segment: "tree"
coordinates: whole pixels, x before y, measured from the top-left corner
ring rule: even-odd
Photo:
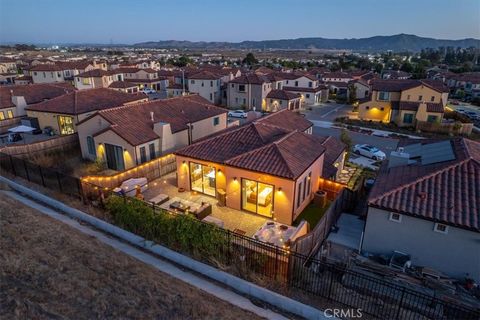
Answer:
[[[249,52],[243,60],[242,63],[245,64],[250,65],[248,66],[254,65],[258,63],[258,60],[254,57],[253,53]]]
[[[349,95],[348,100],[349,98],[349,103],[353,104],[357,99],[357,89],[355,85],[351,85],[350,87],[349,85]]]

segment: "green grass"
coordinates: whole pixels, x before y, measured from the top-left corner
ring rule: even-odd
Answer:
[[[303,220],[309,221],[310,229],[313,229],[320,220],[326,211],[329,207],[331,203],[331,201],[327,200],[327,204],[324,208],[320,208],[316,206],[313,202],[308,205],[297,218],[292,225],[297,226]]]

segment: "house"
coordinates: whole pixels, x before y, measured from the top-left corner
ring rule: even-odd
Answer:
[[[15,60],[13,59],[4,57],[0,57],[0,74],[10,74],[17,73],[17,65]]]
[[[269,92],[266,97],[266,107],[265,111],[270,112],[275,112],[285,108],[292,111],[296,111],[300,110],[301,106],[301,95],[297,94],[284,90],[273,89]]]
[[[349,73],[340,71],[336,72],[332,72],[324,73],[322,76],[322,80],[325,82],[342,82],[347,83],[354,79],[353,75]]]
[[[376,80],[372,82],[372,94],[367,98],[361,101],[358,108],[359,112],[359,119],[386,122],[393,122],[399,126],[415,126],[416,121],[429,122],[441,122],[443,118],[444,108],[448,99],[448,89],[443,83],[433,80],[409,80]]]
[[[188,78],[188,91],[191,93],[196,93],[205,99],[212,103],[217,105],[221,103],[221,91],[222,77],[224,76],[208,71],[202,71],[191,75]]]
[[[168,79],[161,77],[159,77],[157,71],[149,68],[145,69],[133,68],[126,68],[122,67],[122,68],[115,69],[115,72],[119,72],[123,73],[124,77],[124,81],[130,82],[136,84],[140,89],[149,88],[158,91],[166,91],[168,84]]]
[[[186,146],[207,136],[226,129],[227,125],[227,111],[210,103],[198,95],[191,95],[174,98],[159,100],[100,111],[93,114],[77,124],[79,137],[83,158],[92,160],[103,159],[110,169],[120,171],[134,167],[180,147]]]
[[[184,85],[176,83],[170,83],[168,87],[167,88],[167,97],[171,98],[174,97],[178,97],[184,95],[184,92],[186,95],[186,92],[184,86]]]
[[[63,82],[65,83],[45,84],[15,85],[6,87],[0,87],[0,120],[8,119],[25,116],[26,114],[25,107],[36,104],[74,91],[74,88],[71,84]]]
[[[138,87],[137,85],[131,82],[121,81],[114,81],[107,87],[114,90],[121,91],[127,93],[135,93],[139,92]]]
[[[76,123],[88,117],[95,112],[99,110],[147,101],[148,97],[143,94],[129,94],[105,88],[100,88],[86,90],[74,91],[46,101],[29,106],[25,108],[28,116],[33,118],[37,118],[41,129],[47,127],[51,127],[55,133],[61,135],[72,134],[76,132]]]
[[[227,108],[234,109],[243,108],[247,110],[263,110],[266,106],[266,96],[272,89],[272,83],[267,76],[255,74],[244,74],[232,80],[227,85]]]
[[[319,84],[319,80],[315,77],[311,75],[307,74],[296,73],[292,72],[293,73],[283,73],[284,80],[282,82],[281,88],[284,90],[289,91],[296,94],[300,94],[302,105],[314,105],[319,103],[327,99],[328,95],[325,86]]]
[[[99,88],[107,88],[115,81],[123,81],[123,74],[115,70],[107,71],[100,69],[95,69],[88,71],[75,75],[74,80],[75,87],[79,90]]]
[[[39,64],[34,66],[29,69],[29,73],[32,78],[33,83],[46,83],[65,82],[65,78],[64,71],[60,66],[53,64]]]
[[[220,202],[231,208],[245,211],[273,219],[281,223],[290,225],[311,201],[314,193],[319,187],[319,180],[322,176],[327,149],[322,138],[311,135],[312,123],[299,115],[286,109],[276,112],[242,126],[231,128],[179,150],[175,152],[177,164],[177,181],[180,188],[218,198]]]
[[[402,80],[410,79],[413,76],[410,73],[399,70],[384,70],[382,73],[382,79]]]
[[[0,73],[0,85],[7,85],[14,84],[16,79],[18,75],[17,73]]]
[[[433,268],[457,279],[472,278],[478,283],[480,276],[480,143],[464,138],[456,138],[451,140],[437,141],[404,141],[398,151],[393,152],[388,162],[382,165],[368,199],[368,211],[361,250],[366,252],[387,255],[397,251],[410,255],[412,264]]]
[[[14,82],[17,85],[23,85],[32,84],[33,82],[33,78],[31,76],[21,75],[23,76],[19,76],[15,77]]]
[[[355,99],[363,99],[369,97],[371,90],[371,88],[367,81],[362,78],[358,78],[360,79],[352,80],[349,84],[349,91],[353,90],[355,94]]]

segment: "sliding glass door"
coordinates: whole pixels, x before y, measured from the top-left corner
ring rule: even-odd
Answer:
[[[123,149],[122,147],[109,144],[105,144],[105,149],[107,164],[108,168],[114,170],[121,171],[125,170],[124,160],[123,155]]]
[[[274,186],[252,180],[242,179],[242,209],[251,212],[264,216],[268,217],[272,217],[274,196],[273,192],[274,190]]]
[[[203,165],[198,163],[190,162],[190,174],[191,190],[203,193],[212,196],[216,196],[216,171],[214,167]]]

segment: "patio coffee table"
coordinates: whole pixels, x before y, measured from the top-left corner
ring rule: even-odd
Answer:
[[[184,204],[179,201],[174,201],[168,206],[172,209],[179,210],[177,211],[183,212],[187,211],[190,207],[190,206]]]

